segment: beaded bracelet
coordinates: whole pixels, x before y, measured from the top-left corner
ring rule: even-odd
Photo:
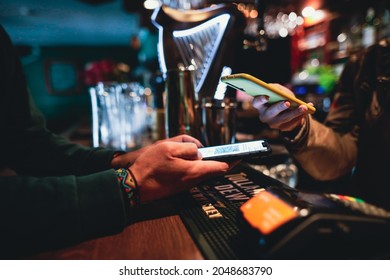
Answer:
[[[132,207],[139,204],[139,192],[136,180],[130,169],[120,168],[115,171],[122,186],[126,194],[129,201],[130,206]]]

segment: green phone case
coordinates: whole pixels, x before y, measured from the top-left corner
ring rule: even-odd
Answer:
[[[273,86],[268,84],[261,80],[248,74],[242,73],[234,74],[221,77],[221,81],[232,87],[241,91],[254,97],[256,96],[265,95],[269,96],[269,103],[273,103],[285,100],[289,100],[291,104],[294,108],[300,105],[306,105],[309,113],[313,114],[317,110],[312,105],[308,104],[292,95],[286,93]]]

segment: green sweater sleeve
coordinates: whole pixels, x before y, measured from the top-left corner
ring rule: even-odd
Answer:
[[[61,248],[89,239],[120,232],[127,223],[126,212],[128,208],[124,204],[124,198],[114,170],[105,171],[85,176],[46,177],[42,178],[18,176],[0,177],[1,194],[0,199],[0,218],[1,222],[0,241],[0,257],[17,258],[36,252]]]

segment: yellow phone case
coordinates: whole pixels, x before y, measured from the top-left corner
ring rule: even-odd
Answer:
[[[300,105],[305,105],[308,109],[308,113],[314,114],[316,110],[315,107],[299,99],[292,95],[288,94],[269,84],[251,75],[243,73],[239,73],[237,74],[233,74],[221,77],[221,81],[232,87],[252,96],[266,95],[269,96],[269,103],[273,103],[285,100],[291,101],[291,105],[296,107]]]

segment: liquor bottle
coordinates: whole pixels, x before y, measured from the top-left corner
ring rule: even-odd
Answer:
[[[349,53],[353,53],[360,50],[362,45],[362,25],[357,16],[354,16],[351,21],[350,30],[349,36],[351,41],[350,47],[348,50]]]
[[[374,8],[370,7],[369,7],[366,14],[365,21],[362,31],[362,43],[363,47],[367,47],[375,43],[377,38],[376,37],[376,24],[375,26],[376,21],[375,12]]]
[[[389,38],[390,36],[390,11],[389,9],[385,9],[383,12],[380,23],[379,38],[380,39]]]

